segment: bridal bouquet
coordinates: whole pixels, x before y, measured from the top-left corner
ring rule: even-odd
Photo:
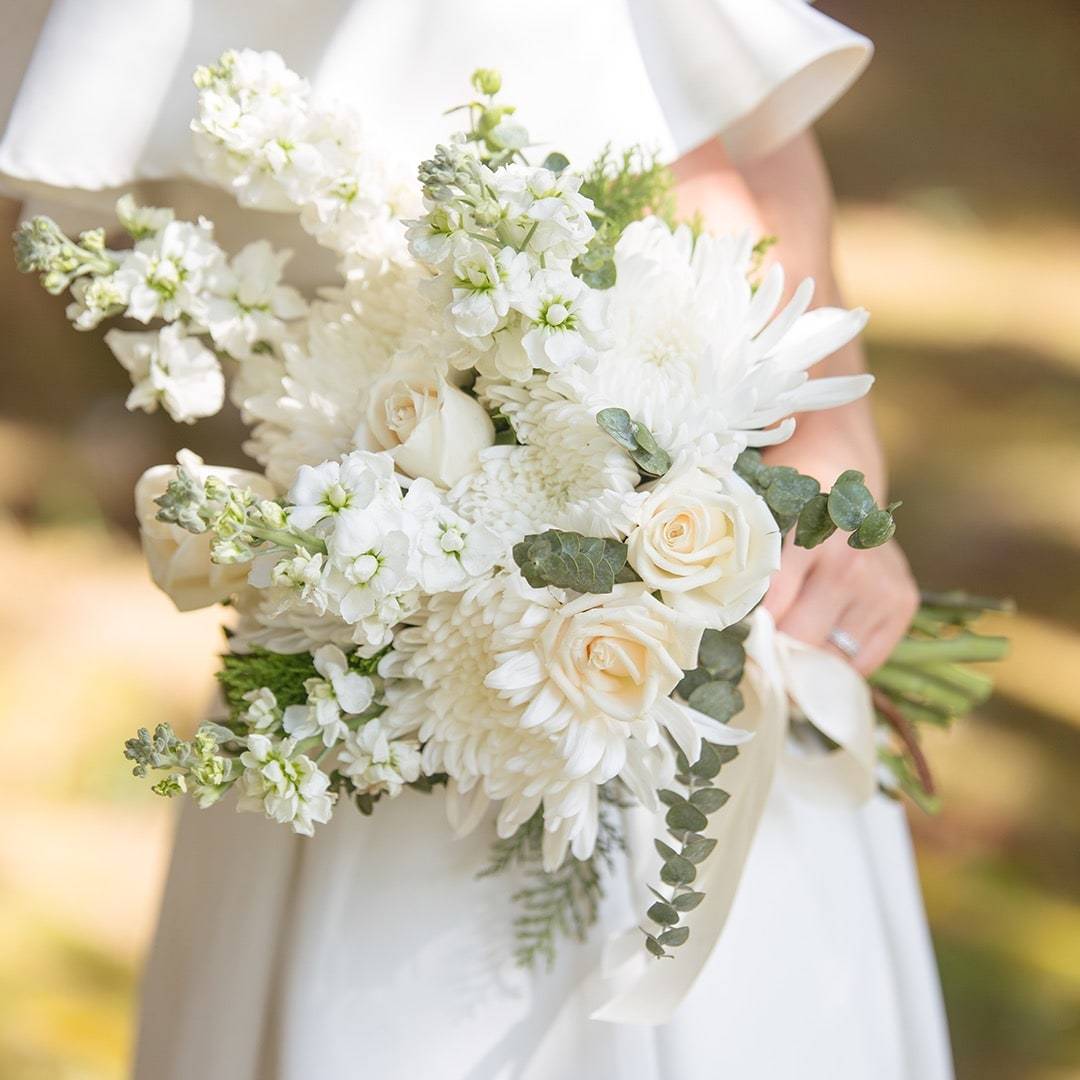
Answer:
[[[232,193],[241,206],[295,215],[312,240],[339,255],[340,281],[306,299],[283,278],[290,254],[257,240],[231,256],[216,243],[212,224],[121,198],[116,213],[129,245],[113,250],[101,229],[70,239],[45,217],[25,223],[16,235],[17,257],[53,293],[70,292],[69,318],[80,331],[122,318],[104,339],[133,382],[127,405],[189,424],[220,411],[227,393],[251,431],[244,448],[264,472],[209,466],[188,450],[142,476],[135,496],[149,572],[182,611],[220,602],[234,611],[220,675],[225,711],[185,741],[164,724],[129,741],[125,752],[160,795],[188,794],[206,808],[233,791],[238,810],[260,812],[306,836],[348,802],[368,815],[380,800],[443,788],[451,826],[463,834],[496,806],[492,871],[518,864],[532,876],[522,895],[521,959],[550,954],[557,932],[581,933],[594,915],[604,870],[620,844],[618,809],[633,802],[661,814],[667,830],[643,941],[658,957],[687,941],[699,870],[719,843],[709,823],[729,798],[718,779],[737,755],[755,755],[752,720],[755,610],[780,564],[784,535],[809,548],[841,530],[856,549],[885,543],[894,533],[893,506],[878,507],[857,471],[844,472],[828,490],[791,468],[769,467],[759,450],[791,436],[794,414],[842,405],[868,392],[870,376],[809,379],[808,370],[863,329],[866,312],[810,307],[809,280],[780,308],[785,276],[751,235],[711,236],[672,219],[669,174],[642,150],[606,154],[580,172],[556,152],[533,164],[530,140],[491,70],[475,72],[463,130],[419,165],[419,185],[395,174],[350,111],[323,106],[276,54],[235,51],[195,73],[199,107],[191,129],[207,178]],[[916,667],[946,660],[976,659],[949,635],[970,605],[944,599],[914,632],[925,655],[896,659],[877,689],[899,739],[871,735],[869,775],[880,743],[883,784],[918,787],[920,759],[908,736],[911,720],[941,721],[985,692],[977,676],[955,679],[942,707]]]

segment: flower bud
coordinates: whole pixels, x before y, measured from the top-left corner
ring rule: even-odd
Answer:
[[[474,71],[471,77],[472,86],[479,93],[491,96],[496,94],[500,91],[502,83],[500,74],[496,69],[481,68]]]

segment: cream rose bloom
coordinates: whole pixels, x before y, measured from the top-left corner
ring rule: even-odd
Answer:
[[[494,426],[485,409],[472,397],[446,381],[441,375],[421,372],[394,372],[375,381],[370,389],[365,424],[357,436],[357,443],[370,442],[370,449],[390,451],[400,472],[414,478],[425,478],[447,489],[476,468],[480,451],[492,445],[495,439]]]
[[[718,476],[691,464],[671,472],[656,483],[636,513],[637,526],[628,537],[628,561],[648,587],[660,591],[664,602],[703,621],[710,627],[721,629],[743,618],[761,600],[780,565],[781,535],[767,504],[734,472]]]
[[[686,670],[694,669],[705,624],[658,601],[643,582],[617,585],[610,594],[587,595],[549,609],[547,619],[526,650],[502,655],[484,683],[517,703],[531,699],[521,719],[524,727],[542,726],[551,731],[561,730],[575,717],[601,716],[630,723],[643,719],[673,691]]]
[[[245,586],[250,566],[246,564],[222,565],[213,563],[210,558],[210,534],[193,534],[178,526],[158,521],[155,499],[164,493],[176,472],[175,464],[151,467],[142,476],[135,487],[135,506],[143,548],[154,583],[166,593],[181,612],[199,609],[224,600]],[[275,497],[273,486],[263,477],[253,472],[225,467],[206,466],[198,456],[189,451],[181,451],[177,459],[188,471],[201,478],[214,475],[233,485],[249,487],[260,497],[270,499]]]

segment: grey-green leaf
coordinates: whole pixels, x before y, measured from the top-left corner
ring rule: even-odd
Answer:
[[[828,539],[836,530],[836,526],[829,514],[828,507],[828,496],[819,493],[805,505],[799,516],[795,534],[795,544],[804,548],[813,548]]]
[[[535,588],[550,586],[571,589],[578,592],[596,594],[610,593],[614,588],[616,577],[626,564],[627,545],[608,538],[590,537],[575,533],[550,530],[544,533],[528,535],[513,548],[513,556],[528,583]]]
[[[655,958],[664,958],[667,954],[656,938],[651,935],[646,935],[646,948]]]
[[[739,637],[726,630],[705,629],[699,649],[699,664],[716,678],[736,683],[741,679],[745,660],[745,650]],[[696,687],[690,687],[691,692]]]
[[[638,444],[634,432],[634,422],[626,410],[614,407],[610,407],[599,411],[596,416],[596,423],[621,446],[629,451],[637,450]]]
[[[742,710],[744,703],[741,693],[732,683],[715,679],[696,688],[687,700],[690,706],[722,723],[726,723]]]
[[[690,932],[689,927],[682,926],[669,929],[660,934],[658,940],[661,945],[671,947],[677,947],[683,945],[688,939]]]
[[[694,864],[700,864],[713,850],[717,846],[716,838],[697,837],[684,846],[682,856]]]
[[[727,792],[715,787],[708,787],[695,790],[689,798],[692,805],[706,814],[710,814],[721,808],[728,800],[729,796]]]
[[[689,891],[675,896],[671,901],[671,904],[677,911],[684,912],[692,910],[698,906],[704,898],[705,894],[702,892]]]
[[[648,917],[653,921],[660,925],[668,926],[677,924],[679,921],[679,915],[675,908],[669,904],[658,901],[650,906],[647,912]]]
[[[662,859],[667,860],[678,856],[678,853],[671,847],[659,839],[655,839],[654,842],[656,848]]]
[[[682,803],[670,808],[666,815],[666,823],[671,830],[679,832],[699,832],[705,829],[707,825],[707,818],[700,810],[688,803]]]
[[[887,542],[895,534],[896,524],[891,513],[885,509],[876,509],[867,514],[856,531],[849,537],[848,542],[851,547],[859,549],[866,549],[879,546]]]
[[[766,502],[775,513],[786,518],[797,516],[806,504],[820,492],[820,485],[816,479],[799,473],[795,470],[787,467],[780,467],[772,470],[769,484],[765,492]]]
[[[827,507],[830,517],[839,528],[849,532],[856,530],[864,519],[875,507],[874,499],[862,481],[861,474],[853,471],[847,471],[839,478],[828,495]]]
[[[547,155],[543,162],[542,167],[556,174],[560,174],[568,168],[570,164],[569,160],[564,154],[557,152],[552,152]]]
[[[674,886],[688,884],[693,881],[696,876],[696,867],[690,860],[680,855],[675,855],[663,864],[660,874],[661,879],[665,884]]]

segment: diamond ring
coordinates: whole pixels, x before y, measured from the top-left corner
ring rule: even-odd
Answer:
[[[841,652],[850,659],[854,659],[860,650],[860,644],[851,634],[839,628],[834,628],[828,635],[828,640]]]

